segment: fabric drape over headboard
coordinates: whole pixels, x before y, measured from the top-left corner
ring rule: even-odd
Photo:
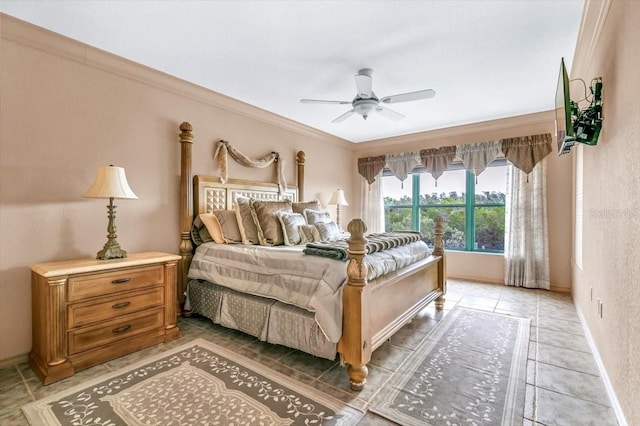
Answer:
[[[217,159],[219,176],[222,183],[226,183],[228,179],[228,171],[227,162],[228,153],[237,162],[245,167],[260,168],[264,168],[276,163],[277,176],[279,191],[282,196],[287,190],[287,186],[283,172],[285,164],[278,152],[272,152],[261,158],[253,159],[247,156],[236,149],[227,141],[220,140],[217,145],[216,149],[213,156],[214,160]]]
[[[532,171],[536,164],[549,154],[552,150],[551,143],[551,134],[540,134],[531,136],[503,139],[501,143],[502,151],[507,159],[517,168],[528,174]]]

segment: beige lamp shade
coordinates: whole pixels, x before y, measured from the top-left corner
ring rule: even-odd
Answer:
[[[344,196],[344,191],[340,189],[338,189],[333,193],[331,198],[328,204],[330,205],[347,206],[349,205],[346,200]]]
[[[111,166],[100,166],[97,171],[95,179],[92,185],[88,188],[82,196],[86,198],[107,198],[130,199],[139,199],[129,186],[126,177],[124,168],[110,165]]]

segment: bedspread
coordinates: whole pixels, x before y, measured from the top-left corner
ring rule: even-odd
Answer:
[[[347,279],[345,262],[320,257],[303,255],[302,246],[284,246],[270,247],[250,245],[238,245],[207,243],[198,247],[193,258],[188,276],[191,279],[202,279],[241,292],[275,299],[314,312],[316,321],[321,330],[331,342],[338,343],[342,330],[342,288]],[[366,257],[366,262],[369,268],[368,279],[372,279],[408,265],[429,256],[430,252],[424,242],[418,241],[410,244],[385,251],[375,253]]]

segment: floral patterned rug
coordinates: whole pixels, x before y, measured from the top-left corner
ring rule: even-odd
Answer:
[[[402,425],[484,425],[509,425],[522,424],[524,408],[527,357],[530,326],[529,319],[469,309],[457,308],[447,315],[405,362],[374,399],[368,409]]]
[[[268,425],[357,425],[363,413],[330,396],[212,343],[199,338],[185,345],[146,359],[131,366],[22,407],[24,413],[31,425],[190,425],[194,424],[217,425],[263,424]]]

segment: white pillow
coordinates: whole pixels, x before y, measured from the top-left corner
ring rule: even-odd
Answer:
[[[317,229],[321,241],[335,241],[341,239],[341,233],[336,223],[334,222],[329,222],[325,223],[317,223],[314,225]]]
[[[309,209],[304,209],[303,211],[307,224],[311,225],[315,225],[317,223],[326,223],[331,221],[330,213],[326,211],[321,211]]]
[[[279,212],[278,218],[282,227],[284,242],[285,245],[298,245],[303,243],[299,227],[307,224],[302,214],[286,212]]]

